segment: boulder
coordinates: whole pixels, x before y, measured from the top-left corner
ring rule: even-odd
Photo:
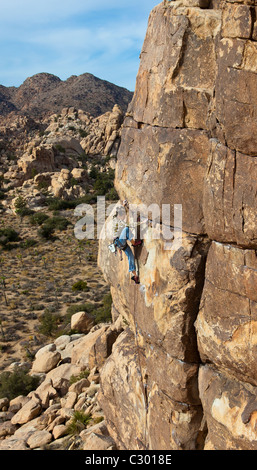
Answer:
[[[0,411],[4,410],[3,409],[3,408],[7,408],[9,405],[9,399],[6,397],[2,397],[4,398],[0,398]]]
[[[0,442],[0,449],[1,451],[8,450],[6,451],[15,450],[27,450],[29,449],[24,440],[22,439],[14,438],[12,435],[12,437],[5,439],[4,440]]]
[[[90,331],[87,335],[76,341],[72,350],[71,360],[71,364],[84,369],[89,368],[89,360],[91,351],[98,337],[101,336],[108,327],[104,325],[94,331]]]
[[[54,343],[59,351],[61,351],[70,343],[71,339],[70,335],[61,335],[63,336],[59,336],[54,342]]]
[[[13,424],[23,424],[29,422],[40,414],[42,409],[39,401],[35,401],[34,399],[30,399],[25,405],[23,405],[21,409],[12,417],[11,422]]]
[[[35,356],[36,359],[40,357],[40,355],[45,353],[48,352],[52,352],[56,351],[56,345],[53,343],[49,343],[51,344],[48,344],[39,349],[36,353]]]
[[[90,383],[88,379],[87,378],[83,378],[83,379],[77,381],[71,385],[70,384],[69,391],[70,392],[74,392],[79,395],[80,394],[86,389],[90,386]]]
[[[71,364],[67,363],[69,364],[62,364],[48,372],[45,379],[47,381],[51,380],[54,388],[60,393],[64,396],[67,392],[69,387],[69,381],[72,375],[77,376],[83,369],[80,365],[76,364]]]
[[[87,171],[85,169],[79,168],[74,168],[71,172],[72,177],[76,179],[78,182],[82,182],[87,180],[88,178]]]
[[[32,149],[31,154],[24,154],[23,157],[18,160],[18,168],[23,172],[25,180],[29,179],[37,173],[41,173],[52,172],[55,170],[55,166],[54,153],[51,147],[40,146]]]
[[[63,424],[58,424],[60,425],[57,425],[53,428],[52,435],[55,440],[60,438],[67,434],[68,432],[68,426],[67,426]]]
[[[0,439],[10,435],[13,435],[17,428],[17,425],[14,424],[9,421],[6,421],[0,424]]]
[[[84,311],[80,312],[78,312],[72,315],[71,320],[71,329],[79,332],[80,333],[84,333],[84,334],[88,333],[95,323],[94,317],[88,313]]]
[[[113,439],[109,436],[105,436],[91,432],[88,436],[83,445],[83,450],[98,451],[116,450],[116,445]]]
[[[77,400],[78,396],[78,394],[74,391],[69,390],[65,397],[65,398],[61,399],[63,400],[63,406],[66,408],[74,408],[74,406]]]
[[[55,350],[53,351],[48,350],[38,355],[33,363],[32,368],[32,373],[46,373],[55,368],[60,360],[61,356],[60,352],[59,352]]]
[[[27,445],[31,448],[29,449],[41,448],[52,441],[52,434],[49,432],[45,430],[41,430],[34,433],[28,438]]]
[[[11,400],[10,399],[9,410],[10,411],[14,413],[15,413],[21,409],[23,405],[27,403],[30,399],[26,396],[20,395],[15,398]]]
[[[48,408],[50,399],[57,398],[58,394],[57,390],[53,387],[51,378],[47,380],[47,379],[42,382],[42,383],[36,390],[35,392],[41,401],[42,407],[44,408]]]

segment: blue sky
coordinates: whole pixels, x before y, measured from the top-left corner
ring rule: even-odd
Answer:
[[[162,0],[24,0],[0,0],[0,84],[7,86],[18,86],[28,77],[41,72],[52,73],[64,80],[73,75],[79,75],[87,72],[133,91],[139,64],[139,57],[147,27],[150,10]]]

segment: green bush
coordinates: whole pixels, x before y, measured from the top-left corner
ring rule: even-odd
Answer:
[[[2,246],[6,246],[8,243],[12,242],[16,242],[20,240],[19,235],[15,230],[9,227],[4,228],[0,229],[0,243]]]
[[[108,191],[114,187],[114,177],[115,175],[114,170],[110,169],[109,168],[107,172],[99,172],[97,175],[96,180],[93,187],[96,192],[97,192],[97,195],[104,195],[108,193]]]
[[[68,225],[72,224],[71,223],[69,220],[64,217],[60,216],[55,216],[51,218],[50,218],[46,221],[44,225],[49,226],[47,227],[52,227],[53,229],[60,230],[62,231],[67,229]]]
[[[56,332],[58,328],[60,321],[60,316],[55,314],[52,314],[47,308],[44,313],[41,316],[39,320],[40,321],[39,332],[46,336],[53,336]]]
[[[34,212],[33,210],[27,207],[23,207],[25,208],[16,209],[16,213],[22,218],[26,216],[32,215]]]
[[[78,434],[84,429],[85,429],[92,419],[92,418],[91,414],[86,413],[82,411],[76,411],[75,410],[71,421],[68,427],[68,433],[74,435]]]
[[[54,228],[48,225],[44,224],[43,224],[38,231],[38,233],[40,237],[47,240],[51,240],[53,237],[54,232]]]
[[[26,370],[16,367],[12,373],[8,371],[4,372],[0,375],[0,398],[6,397],[10,400],[20,395],[26,396],[30,392],[38,387],[40,378],[35,376],[28,375],[28,370]]]
[[[99,173],[99,171],[96,166],[92,166],[92,167],[89,173],[89,177],[92,179],[96,179]]]
[[[88,285],[87,287],[87,282],[82,280],[79,280],[73,284],[72,289],[74,291],[88,291],[89,289]]]
[[[48,215],[42,212],[37,212],[30,217],[30,221],[31,225],[42,225],[49,217]]]
[[[49,239],[53,238],[54,232],[56,230],[65,231],[70,224],[72,223],[65,218],[66,217],[58,216],[51,217],[53,218],[48,217],[42,225],[38,231],[38,233],[41,237],[49,240]]]

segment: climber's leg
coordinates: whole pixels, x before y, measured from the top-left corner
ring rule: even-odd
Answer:
[[[129,264],[129,272],[133,274],[132,275],[131,279],[135,281],[136,284],[139,284],[139,278],[137,274],[136,269],[135,258],[131,249],[128,245],[127,248],[124,250],[128,258]]]
[[[131,249],[128,245],[127,247],[124,251],[126,254],[128,259],[129,265],[129,272],[130,272],[134,273],[136,270],[135,259]]]

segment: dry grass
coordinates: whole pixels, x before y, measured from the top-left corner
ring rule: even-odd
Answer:
[[[73,233],[73,226],[76,221],[73,216],[73,211],[66,211],[61,213],[72,223],[65,231],[56,231],[54,240],[47,241],[40,238],[37,232],[38,228],[30,224],[28,217],[24,217],[22,221],[17,216],[5,213],[1,218],[1,226],[14,228],[19,234],[22,241],[33,239],[38,243],[25,249],[20,242],[14,244],[15,247],[10,250],[1,250],[0,255],[1,262],[0,267],[1,286],[0,295],[0,371],[4,369],[11,363],[15,361],[27,361],[32,359],[33,355],[40,346],[49,342],[49,338],[39,333],[40,318],[46,309],[54,315],[60,317],[57,335],[69,330],[65,317],[68,307],[73,304],[80,303],[95,302],[99,307],[104,296],[109,290],[97,265],[98,240],[78,242]],[[87,281],[88,291],[72,291],[72,285],[79,280]],[[46,208],[46,214],[52,215]]]

